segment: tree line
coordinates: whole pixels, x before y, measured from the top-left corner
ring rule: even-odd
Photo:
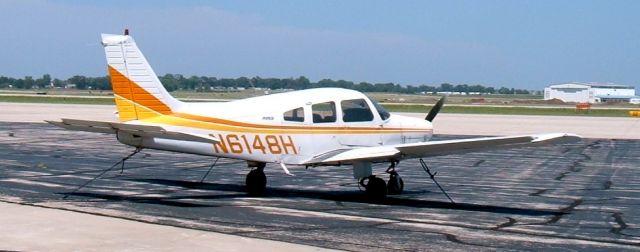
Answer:
[[[455,84],[444,83],[437,85],[402,85],[395,83],[373,83],[363,82],[355,83],[351,81],[324,79],[314,82],[303,76],[296,78],[266,78],[256,77],[222,78],[199,76],[184,77],[180,74],[167,74],[158,77],[168,91],[181,90],[188,90],[206,92],[224,90],[258,88],[275,90],[284,89],[295,90],[324,87],[338,87],[357,90],[363,92],[388,92],[413,94],[420,93],[449,92],[490,94],[532,94],[529,90],[502,87],[497,88],[480,85]],[[98,77],[89,77],[77,75],[64,80],[52,78],[48,73],[39,78],[28,76],[21,78],[15,78],[0,76],[0,88],[33,89],[58,88],[74,88],[82,90],[111,90],[110,80],[108,76]]]

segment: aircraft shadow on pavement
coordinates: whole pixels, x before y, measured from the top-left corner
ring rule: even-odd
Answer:
[[[383,199],[372,199],[367,197],[364,193],[356,191],[330,191],[291,189],[272,188],[267,188],[266,194],[260,197],[266,198],[305,198],[327,200],[342,202],[364,203],[377,205],[421,208],[444,209],[496,213],[500,213],[530,216],[560,216],[569,213],[558,210],[538,209],[521,208],[487,205],[463,203],[455,203],[418,199],[404,198],[391,196]],[[150,204],[155,204],[179,207],[218,207],[214,204],[208,204],[185,202],[179,200],[198,199],[207,199],[212,200],[217,199],[246,198],[251,196],[246,194],[244,185],[186,181],[163,179],[127,179],[133,181],[170,186],[174,186],[191,189],[231,192],[238,192],[234,194],[200,195],[183,195],[160,197],[156,196],[132,195],[114,195],[101,193],[89,192],[61,193],[64,195],[94,198],[112,201],[121,201]]]

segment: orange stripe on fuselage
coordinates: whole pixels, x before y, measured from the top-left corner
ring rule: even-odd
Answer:
[[[254,128],[271,129],[275,128],[280,129],[292,129],[315,130],[334,130],[343,128],[347,128],[351,130],[376,130],[380,129],[389,130],[405,130],[405,128],[380,128],[379,126],[373,127],[355,127],[333,126],[334,127],[326,126],[306,126],[284,125],[279,125],[257,124],[241,122],[229,120],[196,115],[181,113],[175,113],[171,115],[171,116],[197,121],[241,127]]]

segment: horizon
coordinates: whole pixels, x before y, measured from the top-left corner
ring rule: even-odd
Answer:
[[[28,76],[38,78],[47,73],[56,78],[65,79],[77,75],[101,77],[106,75],[104,53],[98,41],[100,33],[121,33],[127,27],[158,75],[169,73],[224,78],[252,77],[271,78],[294,78],[304,76],[314,82],[324,79],[374,83],[394,83],[414,86],[447,83],[538,90],[553,84],[575,82],[601,82],[637,86],[637,75],[634,67],[640,64],[640,49],[636,47],[640,38],[640,17],[636,16],[640,2],[632,1],[601,2],[595,1],[527,1],[515,3],[507,1],[459,1],[443,3],[412,1],[391,4],[380,1],[314,1],[303,4],[293,1],[236,2],[232,1],[137,1],[133,4],[123,1],[28,0],[0,2],[0,26],[7,34],[0,47],[4,59],[0,64],[0,75],[17,78]]]

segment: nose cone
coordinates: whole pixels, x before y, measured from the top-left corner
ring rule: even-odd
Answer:
[[[413,120],[410,121],[411,125],[411,127],[422,129],[426,129],[431,130],[433,129],[433,124],[430,122],[423,119],[417,118],[409,118]]]
[[[417,129],[430,130],[434,129],[432,123],[421,118],[393,114],[390,119],[391,119],[388,124],[390,126],[395,127],[399,127],[409,129]]]

